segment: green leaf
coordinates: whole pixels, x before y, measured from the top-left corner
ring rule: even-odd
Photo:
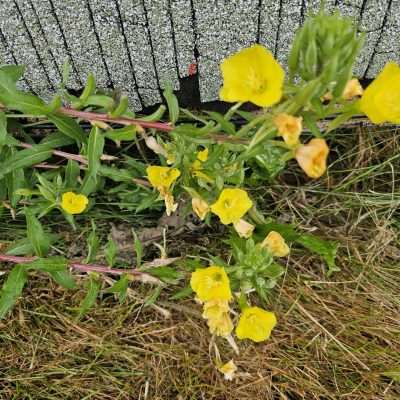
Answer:
[[[155,303],[159,296],[161,292],[162,288],[160,287],[156,287],[152,292],[144,301],[144,307],[150,306],[151,305]]]
[[[126,299],[128,286],[130,281],[129,277],[127,274],[123,274],[118,281],[117,281],[109,288],[104,292],[109,293],[113,293],[118,294],[119,300],[121,304],[125,299]]]
[[[306,234],[302,234],[296,241],[308,249],[320,255],[326,262],[328,266],[328,270],[327,275],[330,276],[333,272],[340,271],[340,267],[337,267],[335,261],[338,247],[338,243],[336,242],[324,240],[313,235]]]
[[[386,371],[380,374],[395,381],[396,382],[400,383],[400,369],[396,370],[392,370]]]
[[[87,82],[85,87],[79,99],[84,103],[87,101],[90,96],[94,94],[96,87],[96,85],[95,76],[91,73],[90,72],[87,78]]]
[[[32,269],[45,272],[50,272],[65,271],[69,262],[64,257],[58,256],[52,256],[54,257],[39,258],[29,263],[25,264],[27,269],[27,270]]]
[[[58,129],[64,134],[79,143],[87,143],[87,138],[85,133],[79,124],[73,119],[69,117],[55,113],[48,115],[48,119],[55,124]]]
[[[27,236],[37,256],[42,257],[46,256],[49,250],[50,244],[50,239],[48,235],[44,231],[42,226],[40,222],[29,208],[25,208],[25,212],[27,227]]]
[[[271,279],[276,279],[282,275],[284,274],[285,270],[282,266],[276,263],[271,263],[265,271],[263,271],[264,276]]]
[[[86,263],[89,263],[94,261],[98,251],[100,242],[98,237],[96,233],[96,225],[94,221],[95,220],[91,220],[92,229],[91,233],[90,233],[87,241],[88,249],[88,254],[86,259]]]
[[[89,136],[88,147],[88,158],[89,164],[88,171],[92,176],[96,176],[98,172],[100,165],[100,158],[103,154],[104,142],[104,137],[101,133],[100,129],[97,127],[93,127],[91,131]]]
[[[221,130],[229,134],[233,135],[236,133],[234,124],[231,122],[226,120],[222,115],[217,112],[210,111],[206,111],[206,113],[212,117],[217,123],[221,125]]]
[[[80,175],[80,170],[79,163],[76,161],[72,160],[68,160],[67,166],[65,170],[65,181],[64,183],[66,188],[74,188],[76,187],[78,182],[78,178]]]
[[[67,136],[58,130],[57,132],[47,135],[44,138],[40,143],[41,144],[48,146],[49,149],[52,149],[70,145],[75,143],[75,140]]]
[[[130,125],[123,128],[117,129],[112,129],[105,132],[105,136],[109,139],[112,140],[117,143],[117,142],[124,141],[130,141],[135,139],[136,135],[136,128],[134,125]]]
[[[6,141],[7,133],[8,135],[7,128],[7,118],[4,112],[0,112],[0,146],[4,145]]]
[[[114,107],[114,101],[111,97],[104,95],[90,95],[84,103],[84,106],[96,106],[104,108],[108,110],[112,110]]]
[[[68,83],[68,82],[71,70],[71,65],[67,58],[66,58],[63,64],[62,75],[62,80],[61,84],[64,88]]]
[[[8,255],[17,256],[24,256],[29,255],[34,253],[34,250],[32,245],[28,238],[24,238],[17,241],[7,248],[6,254]]]
[[[118,106],[109,114],[113,117],[118,117],[122,115],[127,111],[129,103],[128,98],[126,95],[122,95],[119,102]]]
[[[1,66],[0,67],[0,71],[2,71],[10,78],[12,82],[16,83],[23,75],[25,71],[25,66],[23,65],[3,65]]]
[[[101,283],[98,278],[97,275],[91,274],[86,284],[87,293],[85,297],[80,304],[79,309],[78,315],[78,319],[85,315],[89,310],[95,303],[101,287]]]
[[[16,169],[29,167],[38,163],[40,163],[51,157],[53,151],[48,149],[48,146],[40,144],[39,145],[35,145],[31,148],[29,148],[16,152],[7,159],[4,162],[0,163],[0,179],[5,175],[11,172]]]
[[[191,287],[189,286],[178,291],[170,297],[170,300],[178,300],[189,297],[193,294],[193,291]]]
[[[167,283],[177,283],[175,282],[183,277],[182,273],[170,267],[166,266],[162,266],[158,267],[153,267],[145,270],[145,271],[153,276],[157,277],[163,281]]]
[[[172,87],[168,86],[167,86],[163,92],[163,95],[167,103],[169,114],[169,119],[172,124],[175,124],[179,117],[179,106],[178,101],[174,93],[173,92]]]
[[[135,231],[133,229],[134,242],[134,246],[136,254],[136,264],[137,268],[140,268],[142,261],[143,250],[143,246]]]
[[[115,261],[117,253],[118,253],[118,247],[114,240],[111,237],[108,241],[106,246],[104,250],[105,256],[107,262],[110,267],[114,266]]]
[[[49,272],[50,276],[54,279],[54,281],[64,288],[69,290],[76,289],[77,287],[73,277],[67,269],[64,270],[56,271]]]
[[[11,270],[1,290],[0,295],[0,319],[3,319],[9,311],[14,305],[17,300],[20,296],[28,278],[25,265],[18,264]]]
[[[162,117],[164,114],[166,110],[166,106],[162,104],[159,107],[155,112],[151,114],[141,118],[138,120],[150,122],[159,121]]]

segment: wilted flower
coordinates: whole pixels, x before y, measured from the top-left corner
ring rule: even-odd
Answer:
[[[196,269],[196,271],[192,273],[190,283],[191,287],[201,301],[205,302],[213,300],[230,300],[232,297],[230,286],[229,279],[224,269],[218,266],[211,266],[207,268]]]
[[[266,248],[272,256],[279,257],[284,257],[288,255],[290,250],[284,239],[278,232],[274,231],[270,231],[266,237],[261,244],[261,246]]]
[[[204,220],[207,214],[210,210],[210,208],[206,201],[200,198],[192,198],[192,208],[195,213],[200,219],[200,220]]]
[[[384,69],[380,72],[374,81],[368,86],[360,100],[360,108],[368,117],[373,123],[380,124],[385,122],[400,123],[400,66],[393,62],[390,62],[385,65]]]
[[[67,192],[62,195],[62,197],[61,206],[64,211],[70,214],[79,214],[83,212],[85,210],[88,203],[88,199],[85,195],[81,194],[77,194],[73,192]]]
[[[306,145],[303,145],[296,149],[295,157],[300,166],[307,175],[312,178],[318,178],[323,175],[326,170],[326,163],[329,152],[329,148],[326,143],[324,139],[315,138],[309,141]]]
[[[149,166],[146,170],[148,179],[152,186],[159,190],[161,194],[163,194],[170,189],[170,188],[180,175],[181,174],[179,170],[175,168],[160,166]]]
[[[282,89],[284,78],[284,72],[282,68],[269,51],[263,46],[257,44],[250,47],[246,48],[227,58],[221,63],[221,68],[223,79],[223,86],[220,92],[220,99],[229,102],[244,102],[249,101],[261,107],[267,107],[279,102],[282,96]]]
[[[236,328],[236,334],[239,339],[250,339],[256,342],[260,342],[268,339],[270,335],[272,330],[275,326],[277,322],[276,317],[274,313],[266,311],[258,307],[246,307],[243,311],[240,317],[238,325]]]
[[[246,191],[242,189],[234,188],[236,189],[223,189],[218,199],[215,203],[211,205],[211,211],[219,217],[222,223],[226,225],[232,223],[237,223],[246,213],[252,206],[253,204],[248,195]]]
[[[231,381],[233,380],[234,375],[237,370],[237,367],[232,359],[230,361],[226,363],[219,367],[218,368],[219,371],[224,374],[224,379]]]
[[[279,113],[274,119],[274,123],[278,130],[280,136],[282,136],[286,144],[290,146],[294,146],[298,143],[300,135],[302,131],[302,117],[295,117],[291,115],[284,113]]]
[[[234,228],[239,235],[239,236],[243,238],[250,238],[255,228],[255,226],[242,219],[241,218],[238,222],[234,223]]]
[[[233,323],[229,315],[229,308],[227,300],[214,300],[205,303],[204,306],[203,318],[207,319],[207,324],[212,334],[216,334],[218,336],[226,337],[232,332],[233,328]]]
[[[174,212],[175,212],[178,206],[178,204],[174,202],[174,198],[172,194],[168,192],[166,192],[163,197],[164,197],[164,201],[166,209],[166,213],[168,217],[169,216]]]
[[[348,81],[342,94],[342,98],[345,100],[350,100],[354,98],[355,97],[364,95],[363,94],[363,89],[359,81],[355,78],[352,79]]]

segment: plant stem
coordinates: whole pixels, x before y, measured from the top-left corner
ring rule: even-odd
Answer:
[[[69,267],[75,270],[86,272],[95,272],[113,275],[120,275],[127,274],[144,277],[150,282],[158,283],[160,281],[151,275],[133,268],[127,269],[120,269],[110,268],[106,266],[94,264],[84,264],[77,262],[70,262]],[[0,254],[0,261],[8,262],[18,264],[26,264],[34,261],[38,259],[38,257],[32,257],[12,256],[4,254]]]
[[[139,119],[135,119],[123,117],[112,117],[107,114],[96,113],[76,110],[66,107],[62,107],[57,111],[61,113],[89,121],[97,121],[114,122],[114,123],[128,126],[129,125],[138,125],[144,128],[149,128],[156,129],[160,131],[169,132],[173,130],[175,127],[168,123],[158,122],[153,122],[143,121]]]

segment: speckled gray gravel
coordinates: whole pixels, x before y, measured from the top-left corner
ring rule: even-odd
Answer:
[[[58,85],[64,60],[68,59],[73,66],[69,87],[76,89],[81,89],[89,72],[94,72],[99,86],[116,88],[128,94],[133,108],[140,109],[160,102],[162,87],[169,83],[178,91],[180,87],[179,79],[197,73],[202,101],[216,101],[221,83],[219,64],[223,58],[242,48],[258,42],[269,48],[284,65],[296,30],[308,14],[319,10],[320,0],[238,0],[232,1],[216,0],[0,0],[0,58],[3,63],[21,63],[27,65],[26,82],[20,84],[48,98]],[[388,60],[400,61],[400,0],[325,0],[326,8],[331,11],[335,6],[345,15],[352,17],[367,36],[366,45],[356,63],[355,74],[362,77],[374,77]]]

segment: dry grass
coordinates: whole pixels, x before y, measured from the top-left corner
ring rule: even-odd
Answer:
[[[224,361],[233,357],[240,370],[233,382],[225,382],[214,366],[215,351],[198,306],[191,300],[172,303],[165,292],[157,304],[172,312],[169,319],[150,307],[144,307],[142,299],[148,294],[146,288],[136,287],[135,298],[120,306],[112,297],[105,297],[83,321],[76,323],[73,312],[84,292],[70,293],[60,289],[41,274],[30,280],[27,290],[10,318],[0,323],[0,399],[177,399],[181,400],[314,399],[394,400],[400,398],[400,301],[399,198],[399,135],[392,131],[377,133],[364,130],[354,137],[343,135],[337,150],[341,157],[335,161],[328,178],[319,182],[289,185],[285,178],[273,186],[255,191],[264,201],[263,207],[268,210],[273,202],[282,220],[295,222],[303,228],[337,240],[341,245],[338,263],[343,270],[327,280],[321,259],[294,248],[287,263],[287,273],[271,297],[271,307],[278,314],[279,322],[270,340],[264,344],[240,343],[240,355],[236,355],[222,339],[215,341]],[[192,243],[174,242],[169,245],[172,250],[193,254],[221,246],[218,236],[188,235]]]

